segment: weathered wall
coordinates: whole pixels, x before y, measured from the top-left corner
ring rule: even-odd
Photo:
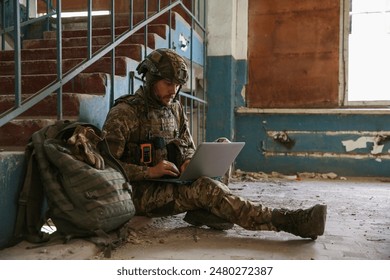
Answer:
[[[286,174],[295,174],[299,172],[315,172],[324,173],[333,172],[341,176],[361,176],[365,177],[376,176],[390,177],[390,113],[385,111],[361,110],[300,110],[294,113],[287,110],[283,112],[275,110],[264,110],[258,113],[253,109],[240,108],[236,121],[236,140],[247,142],[237,161],[237,168],[248,171],[280,172]],[[285,133],[287,137],[285,142],[281,136]]]
[[[208,104],[206,140],[211,141],[222,136],[234,139],[235,135],[235,124],[234,111],[235,107],[244,105],[245,93],[245,85],[247,81],[247,26],[248,0],[213,0],[207,2],[207,39],[208,43],[206,68],[207,66],[207,100]]]
[[[248,54],[249,74],[247,93],[247,107],[261,108],[338,107],[339,67],[340,1],[328,0],[265,0],[261,1],[249,0]]]

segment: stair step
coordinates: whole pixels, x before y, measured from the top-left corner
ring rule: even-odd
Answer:
[[[47,126],[55,123],[56,118],[48,118],[42,117],[38,119],[34,119],[20,118],[12,120],[6,124],[0,127],[0,136],[1,134],[0,143],[0,147],[7,146],[13,146],[13,147],[17,146],[22,147],[27,145],[32,134],[37,131]]]
[[[63,31],[67,30],[82,29],[86,29],[87,25],[88,17],[73,17],[71,18],[63,18],[62,21],[63,27]],[[93,29],[100,28],[110,28],[112,19],[111,20],[111,15],[100,15],[92,17],[92,23]],[[174,30],[176,27],[176,22],[177,16],[179,16],[188,23],[191,23],[191,19],[185,11],[180,8],[176,8],[171,14],[171,26]],[[120,13],[115,15],[115,27],[130,27],[130,18],[128,13]],[[149,25],[155,25],[162,24],[169,25],[169,13],[165,13],[152,21]],[[142,12],[133,12],[133,27],[145,20],[145,14],[142,10]],[[151,10],[148,14],[148,18],[156,14]],[[53,28],[55,29],[55,20],[52,23]]]
[[[22,61],[35,60],[42,60],[57,59],[57,52],[56,48],[39,48],[37,49],[21,49],[21,55]],[[116,47],[116,56],[126,56],[130,58],[138,61],[142,60],[144,47],[140,44],[122,44]],[[82,58],[87,58],[87,46],[78,46],[76,47],[63,47],[62,51],[62,55],[63,59]],[[13,50],[9,50],[5,51],[0,51],[0,61],[14,61],[14,55],[15,55]],[[100,50],[103,47],[100,45],[98,46],[96,45],[92,47],[92,52],[93,54]],[[110,57],[110,54],[105,55]]]
[[[160,9],[163,8],[167,7],[167,6],[174,1],[171,0],[162,0],[158,1],[148,1],[148,10],[151,11],[157,11],[158,9],[158,2],[160,2]],[[143,12],[145,8],[145,5],[143,0],[137,0],[139,1],[134,1],[133,6],[133,10],[136,12]],[[191,10],[191,4],[194,2],[190,0],[184,0],[183,3],[187,8],[187,9]],[[124,8],[122,4],[122,10],[128,11],[127,6],[129,5],[125,5],[125,7]],[[123,3],[123,1],[118,1],[120,3],[116,4],[119,6],[121,2]]]
[[[168,26],[165,24],[156,24],[152,25],[148,25],[148,33],[154,33],[165,39],[167,38]],[[87,37],[88,33],[86,27],[85,29],[65,30],[62,31],[62,38],[83,37]],[[93,28],[92,32],[92,36],[94,37],[107,36],[111,36],[111,28],[105,27],[99,28]],[[56,39],[56,31],[45,31],[43,35],[43,39]],[[118,36],[129,30],[129,26],[123,26],[121,27],[116,27],[115,32],[116,36]],[[143,34],[143,28],[135,33],[136,34]]]
[[[111,16],[103,15],[105,16],[97,16],[92,18],[92,24],[94,28],[109,27],[111,26]],[[130,18],[128,12],[123,14],[115,14],[115,26],[129,26]],[[156,19],[151,22],[151,24],[169,24],[169,13],[165,13]],[[134,12],[133,15],[133,24],[135,25],[145,20],[145,12]],[[177,13],[172,12],[172,19],[171,24],[172,22],[172,28],[176,27],[175,17]],[[149,12],[148,17],[154,16],[155,12]]]
[[[34,39],[32,40],[25,40],[23,43],[23,48],[26,49],[53,48],[56,48],[58,42],[54,39]],[[62,38],[62,46],[65,47],[83,46],[87,46],[87,37],[74,37],[72,38]],[[92,46],[102,46],[111,43],[111,36],[102,36],[98,37],[92,37]],[[123,43],[130,44],[143,44],[145,40],[144,38],[144,34],[134,34],[125,40]],[[159,35],[152,33],[148,33],[148,47],[155,49],[156,42],[159,38],[162,39]]]
[[[98,94],[104,94],[106,91],[106,87],[108,76],[106,73],[81,73],[74,78],[63,86],[63,92],[81,93]],[[35,93],[56,80],[57,76],[58,75],[50,74],[48,75],[23,75],[21,83],[22,87],[22,93],[27,94]],[[0,95],[11,94],[9,95],[14,95],[15,87],[15,77],[13,74],[8,76],[0,76]]]
[[[22,62],[22,75],[43,74],[52,74],[57,72],[57,60],[39,60],[37,61],[26,61]],[[111,57],[103,57],[95,63],[83,71],[85,73],[102,72],[111,73]],[[127,66],[126,61],[127,57],[115,57],[115,75],[126,76],[127,74]],[[13,75],[15,66],[14,62],[6,61],[0,61],[0,75]],[[64,59],[62,62],[63,67],[62,71],[65,73],[75,67],[83,61],[83,59]]]
[[[0,153],[9,152],[13,153],[24,152],[25,150],[25,146],[0,146]]]
[[[21,116],[26,118],[31,117],[46,116],[55,117],[57,114],[57,95],[54,93],[45,98],[34,106],[22,114]],[[79,104],[80,106],[79,98],[79,94],[69,93],[63,93],[62,104],[63,102],[63,115],[77,117],[79,114]],[[14,106],[14,97],[10,95],[5,96],[0,96],[0,112],[4,112]],[[29,94],[23,94],[22,99],[24,100],[32,96]]]

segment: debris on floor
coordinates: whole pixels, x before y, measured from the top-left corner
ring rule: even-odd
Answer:
[[[234,174],[232,182],[229,187],[233,193],[267,207],[296,209],[309,207],[317,203],[327,204],[328,212],[325,233],[315,241],[300,238],[284,232],[258,231],[248,231],[236,225],[231,229],[224,231],[213,230],[206,227],[193,227],[183,220],[184,214],[160,218],[134,217],[130,223],[127,241],[112,252],[111,260],[152,260],[172,259],[193,260],[215,259],[244,260],[255,259],[284,260],[288,259],[301,260],[313,259],[318,260],[390,260],[390,184],[377,178],[361,179],[348,178],[347,180],[325,178],[317,174],[296,175],[301,180],[274,173],[269,174],[242,172],[238,171]],[[34,250],[26,250],[24,244],[0,251],[0,259],[106,259],[90,242],[79,239],[66,244],[38,248]]]
[[[238,169],[232,174],[231,182],[236,182],[245,181],[254,182],[267,180],[274,179],[299,180],[308,179],[330,179],[335,180],[333,179],[347,180],[346,177],[339,177],[336,173],[332,172],[326,173],[304,172],[300,172],[296,174],[290,175],[283,174],[278,172],[264,173],[266,172],[245,172]]]

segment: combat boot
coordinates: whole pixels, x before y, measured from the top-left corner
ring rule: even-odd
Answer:
[[[322,235],[324,231],[326,219],[327,207],[326,205],[320,205],[319,204],[307,209],[290,210],[284,209],[274,209],[272,213],[272,224],[276,227],[278,231],[283,231],[305,238],[317,239],[317,236]]]
[[[201,226],[205,225],[213,229],[220,230],[226,230],[231,229],[234,225],[234,224],[223,219],[213,214],[212,213],[202,209],[198,209],[198,210],[187,211],[187,212],[183,220],[192,225],[197,226]]]

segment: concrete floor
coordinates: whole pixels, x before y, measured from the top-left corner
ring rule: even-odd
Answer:
[[[182,221],[183,215],[153,219],[138,217],[132,221],[132,229],[129,233],[128,242],[113,252],[111,259],[137,259],[141,260],[162,259],[204,260],[209,259],[229,260],[252,259],[287,260],[390,260],[390,181],[378,179],[350,179],[340,180],[303,178],[299,180],[272,177],[254,182],[248,181],[238,181],[229,185],[233,192],[269,207],[294,209],[309,207],[317,203],[328,204],[328,213],[325,234],[314,241],[304,239],[285,233],[248,231],[236,226],[230,230],[221,232],[205,228],[195,228]],[[0,259],[105,259],[91,243],[81,240],[75,240],[65,245],[56,245],[26,250],[26,243],[22,243],[15,247],[0,251]]]

